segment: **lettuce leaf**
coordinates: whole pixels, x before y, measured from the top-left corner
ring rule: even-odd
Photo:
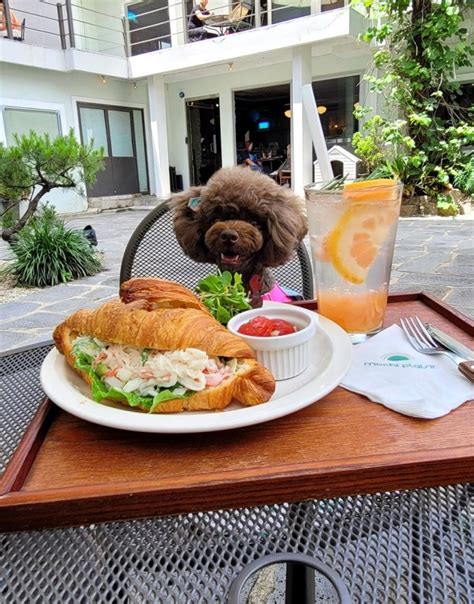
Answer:
[[[160,390],[154,397],[149,412],[152,413],[156,408],[160,404],[166,401],[176,399],[184,399],[189,397],[192,393],[191,391],[185,392],[187,393],[181,395],[175,394],[171,391],[167,389],[168,390]]]

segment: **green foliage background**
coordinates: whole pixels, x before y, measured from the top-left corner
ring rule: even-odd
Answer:
[[[466,147],[474,144],[474,107],[464,107],[460,100],[460,84],[456,80],[459,68],[471,66],[474,53],[472,33],[474,11],[468,9],[464,0],[361,0],[355,0],[354,4],[363,9],[372,22],[362,38],[374,48],[373,56],[375,72],[366,76],[371,90],[383,96],[387,106],[397,117],[391,120],[377,115],[370,117],[354,137],[353,142],[356,154],[367,163],[369,170],[379,176],[394,176],[405,182],[405,196],[428,195],[446,204],[446,194],[453,184],[468,194],[472,194],[473,154],[466,153]],[[368,117],[370,109],[362,106],[357,108],[355,114],[357,118]]]

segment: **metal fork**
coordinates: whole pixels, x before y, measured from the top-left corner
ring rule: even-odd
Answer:
[[[419,318],[415,317],[400,318],[401,327],[412,347],[417,351],[424,354],[443,354],[449,357],[457,366],[460,372],[471,381],[474,382],[474,361],[465,359],[446,349],[438,345],[426,329],[424,325]]]

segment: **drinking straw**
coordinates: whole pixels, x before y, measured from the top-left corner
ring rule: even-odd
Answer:
[[[333,170],[331,165],[319,115],[311,84],[303,85],[302,92],[302,98],[308,124],[313,144],[320,167],[324,183],[334,178]]]

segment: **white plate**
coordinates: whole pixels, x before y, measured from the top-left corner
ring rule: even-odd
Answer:
[[[140,432],[163,433],[192,433],[225,430],[261,423],[290,414],[303,408],[322,398],[336,387],[343,378],[351,363],[352,345],[348,335],[332,321],[317,315],[317,330],[314,338],[311,363],[306,371],[292,379],[277,382],[274,396],[266,403],[250,407],[233,404],[219,412],[214,411],[186,412],[174,414],[149,414],[111,402],[97,403],[90,398],[90,388],[67,364],[64,356],[54,349],[47,355],[42,365],[40,377],[42,386],[48,397],[64,410],[80,418],[100,425]]]

